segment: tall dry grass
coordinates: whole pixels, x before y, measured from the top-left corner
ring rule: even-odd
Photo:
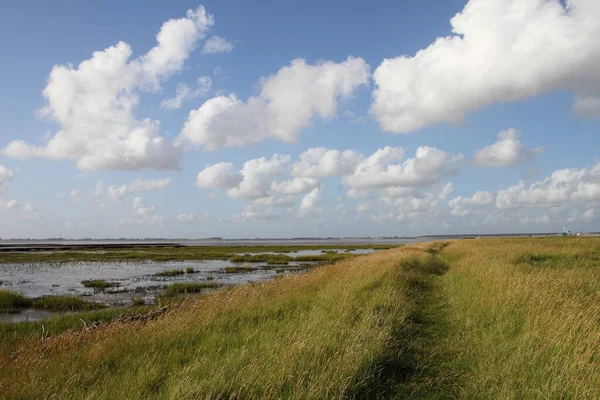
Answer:
[[[465,241],[455,241],[444,251],[443,256],[453,265],[443,279],[443,285],[449,304],[452,333],[441,345],[461,355],[454,360],[454,368],[467,370],[458,397],[476,399],[569,399],[600,399],[600,238],[542,238]]]

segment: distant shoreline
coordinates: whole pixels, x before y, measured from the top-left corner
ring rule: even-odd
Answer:
[[[195,239],[171,239],[157,238],[135,239],[128,238],[112,239],[67,239],[61,238],[39,239],[0,239],[0,247],[59,246],[81,246],[108,245],[112,247],[147,246],[172,246],[176,245],[185,246],[229,246],[242,245],[246,246],[259,245],[270,245],[284,243],[288,245],[335,244],[357,244],[406,244],[449,239],[473,239],[477,238],[530,237],[560,236],[559,232],[551,233],[525,233],[491,234],[439,235],[429,235],[413,237],[367,237],[345,238],[249,238],[233,239],[217,238]],[[585,236],[596,236],[600,233],[585,233]]]

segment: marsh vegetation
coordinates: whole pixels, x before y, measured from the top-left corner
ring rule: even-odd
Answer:
[[[111,287],[118,286],[117,284],[111,283],[101,279],[97,279],[93,280],[85,280],[81,282],[83,286],[87,288],[102,289],[106,289]]]
[[[133,246],[114,244],[110,245],[88,245],[27,247],[23,246],[0,247],[0,280],[5,280],[3,288],[30,298],[63,296],[78,297],[85,296],[86,300],[111,306],[125,306],[140,302],[138,295],[144,295],[143,302],[152,304],[155,296],[166,296],[162,288],[174,283],[196,283],[210,278],[221,286],[266,280],[278,275],[299,272],[339,259],[331,250],[321,250],[322,246],[233,246],[192,247],[173,245],[156,245]],[[30,308],[13,306],[6,300],[7,307],[0,308],[0,319],[16,321],[24,319],[47,317],[44,313],[33,313]],[[344,257],[353,257],[373,251],[381,246],[364,246],[353,249],[354,253],[347,253]],[[29,307],[33,307],[31,302],[25,302]],[[346,246],[336,246],[342,249]],[[18,303],[16,296],[14,302]]]
[[[86,301],[77,296],[44,296],[37,298],[28,298],[19,293],[12,292],[7,290],[0,290],[0,312],[9,313],[17,313],[24,309],[31,308],[43,310],[60,311],[78,311],[99,309],[105,307],[103,304]]]
[[[230,260],[235,257],[246,255],[269,253],[275,253],[292,255],[301,251],[305,252],[310,251],[318,252],[322,250],[329,251],[337,250],[357,252],[372,250],[383,250],[397,247],[393,245],[281,245],[255,246],[129,246],[79,245],[81,246],[53,246],[51,251],[44,247],[35,248],[25,247],[0,248],[0,264],[6,264],[23,263],[27,264],[44,263],[91,262],[145,262],[150,261],[159,262],[195,260]]]

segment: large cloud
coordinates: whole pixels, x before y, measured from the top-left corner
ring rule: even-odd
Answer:
[[[373,94],[372,114],[387,132],[406,133],[445,121],[462,125],[466,113],[500,102],[515,101],[557,89],[573,91],[577,97],[573,110],[580,115],[598,115],[600,111],[600,75],[597,68],[600,63],[600,3],[596,0],[568,0],[566,9],[559,0],[470,0],[463,10],[451,20],[454,35],[437,39],[430,46],[411,57],[403,56],[384,60],[374,73],[374,79],[377,86]]]
[[[472,197],[467,197],[459,196],[451,200],[450,200],[448,204],[452,215],[461,216],[465,216],[470,214],[468,207],[470,206],[481,207],[489,205],[494,202],[495,196],[491,193],[487,191],[476,191]]]
[[[20,158],[40,157],[54,159],[74,159],[78,168],[91,170],[106,169],[138,170],[143,169],[177,169],[182,152],[169,141],[159,135],[159,121],[148,119],[137,120],[132,113],[139,100],[137,90],[155,90],[159,88],[160,82],[182,68],[184,62],[208,29],[214,22],[212,16],[201,6],[195,10],[189,10],[186,17],[165,22],[156,37],[157,45],[139,58],[130,61],[132,50],[128,44],[121,42],[102,51],[96,51],[90,59],[82,62],[76,67],[69,65],[56,65],[52,70],[43,93],[48,103],[41,111],[42,115],[55,121],[61,129],[43,146],[31,145],[19,140],[11,142],[2,152],[9,156]]]
[[[349,57],[346,61],[339,63],[328,61],[312,65],[301,59],[293,60],[291,65],[281,68],[276,75],[261,79],[261,93],[243,102],[234,95],[215,97],[206,101],[200,108],[191,111],[178,139],[196,145],[201,145],[208,149],[214,149],[231,146],[242,146],[262,141],[269,138],[292,142],[296,139],[299,131],[310,124],[314,116],[330,119],[336,115],[338,100],[352,95],[359,86],[367,84],[370,75],[369,66],[363,59]]]
[[[460,154],[453,156],[445,152],[431,147],[423,146],[416,149],[415,157],[400,163],[404,155],[404,149],[397,147],[386,147],[379,150],[359,164],[352,174],[344,176],[342,182],[345,186],[353,188],[376,188],[380,189],[394,187],[413,187],[426,186],[437,182],[445,176],[453,174],[456,170],[457,164],[464,157]]]
[[[447,183],[437,193],[433,192],[428,192],[412,191],[410,195],[396,198],[385,196],[380,197],[378,207],[372,207],[376,210],[371,213],[371,217],[377,221],[385,220],[406,221],[413,221],[418,219],[436,217],[441,213],[439,206],[440,202],[444,200],[453,192],[454,188],[452,183]]]
[[[555,171],[548,177],[541,181],[535,182],[528,186],[522,181],[515,185],[503,190],[498,191],[496,202],[497,208],[505,209],[510,208],[555,207],[567,206],[572,203],[585,204],[600,201],[600,162],[591,167],[580,169],[563,169]]]
[[[415,157],[404,160],[404,149],[397,147],[384,147],[368,157],[354,150],[331,150],[323,148],[312,148],[300,154],[298,160],[293,163],[291,157],[276,154],[269,159],[263,157],[246,161],[240,171],[231,163],[223,162],[207,166],[198,174],[196,184],[201,188],[225,189],[226,197],[249,200],[253,203],[241,213],[236,215],[235,219],[273,218],[281,215],[275,211],[277,207],[293,207],[298,201],[298,209],[288,209],[289,213],[298,217],[318,216],[323,213],[320,203],[326,191],[321,179],[336,176],[341,178],[342,184],[349,188],[347,196],[351,198],[370,198],[373,193],[379,193],[381,201],[389,206],[397,206],[405,210],[405,214],[417,214],[429,204],[437,206],[454,188],[449,183],[437,194],[422,194],[419,189],[440,183],[445,177],[453,175],[457,172],[462,155],[452,155],[432,147],[418,147]]]
[[[474,157],[473,161],[475,165],[483,166],[498,167],[508,166],[523,163],[535,155],[543,152],[543,148],[539,147],[530,150],[526,150],[519,138],[520,134],[514,128],[498,133],[498,141],[491,145],[485,147],[476,151]]]
[[[298,212],[298,217],[304,217],[318,215],[324,211],[319,207],[319,203],[323,195],[323,186],[313,189],[307,194],[302,198]]]
[[[322,178],[330,176],[351,174],[359,163],[365,159],[363,155],[353,150],[346,150],[342,151],[336,150],[330,150],[323,148],[312,148],[300,154],[298,161],[292,165],[291,174],[296,177],[315,178]]]
[[[273,186],[280,187],[279,193],[287,194],[294,189],[293,191],[297,192],[298,184],[278,184],[276,180],[286,169],[291,160],[290,156],[274,154],[272,158],[268,160],[263,157],[250,160],[245,162],[241,171],[234,171],[234,164],[224,162],[209,166],[198,173],[196,184],[202,188],[218,188],[227,189],[226,193],[229,198],[242,198],[254,200],[264,198],[277,193],[273,193],[271,189]]]
[[[223,188],[228,189],[238,185],[242,181],[243,177],[240,172],[232,171],[236,167],[231,163],[221,162],[210,166],[206,166],[206,168],[199,172],[196,181],[197,186],[201,188]]]

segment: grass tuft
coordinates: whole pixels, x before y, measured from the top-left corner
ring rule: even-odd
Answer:
[[[132,305],[136,307],[144,306],[145,304],[145,300],[142,298],[138,297],[134,297],[133,299],[132,297]]]
[[[100,303],[86,301],[76,296],[44,296],[33,300],[33,308],[54,311],[87,311],[105,308],[106,306]]]
[[[247,273],[255,271],[255,268],[249,267],[236,266],[234,267],[226,267],[224,270],[224,272],[228,274],[241,273]]]
[[[104,289],[116,286],[118,285],[111,283],[104,280],[85,280],[80,283],[82,283],[84,287],[89,288],[100,289]]]
[[[210,288],[216,288],[220,286],[218,283],[208,282],[191,282],[187,283],[176,283],[168,286],[165,291],[165,295],[172,295],[192,293],[198,293],[205,289]]]
[[[178,269],[174,269],[172,270],[159,272],[154,274],[154,276],[159,277],[171,277],[183,275],[185,274],[185,271],[183,270]]]
[[[33,303],[32,300],[18,293],[16,293],[6,290],[0,290],[0,312],[5,313],[13,313],[20,312],[21,309],[25,308],[32,307]]]

